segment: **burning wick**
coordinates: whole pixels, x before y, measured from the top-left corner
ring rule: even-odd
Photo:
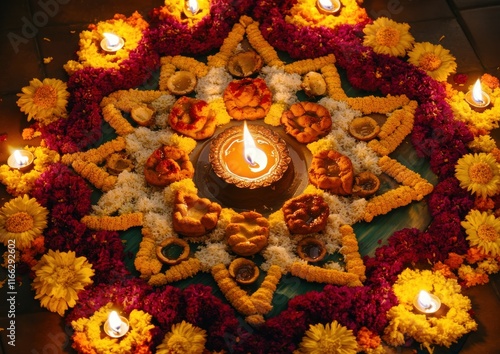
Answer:
[[[332,0],[334,1],[328,0],[317,0],[317,7],[319,11],[325,14],[333,14],[339,11],[341,6],[341,2],[338,0]]]
[[[423,290],[421,290],[417,296],[414,301],[414,305],[417,310],[424,313],[429,314],[435,313],[441,306],[441,302],[439,298],[435,295],[429,293]]]
[[[101,48],[106,51],[109,52],[115,52],[122,48],[124,45],[124,39],[112,33],[106,33],[106,32],[102,34],[104,37],[101,42]]]
[[[26,167],[30,166],[34,159],[34,158],[33,154],[29,151],[25,150],[15,150],[13,154],[9,157],[7,162],[8,166],[12,168],[21,170],[26,168]]]
[[[128,320],[122,316],[119,316],[116,311],[112,311],[109,315],[107,320],[104,325],[104,330],[107,335],[113,338],[119,338],[123,336],[128,332],[129,326]]]
[[[479,78],[475,83],[471,91],[467,92],[466,97],[465,95],[466,100],[472,107],[479,108],[483,108],[487,107],[490,103],[490,99],[489,95],[482,91],[480,80]]]
[[[244,143],[244,156],[245,160],[249,165],[250,170],[255,173],[261,171],[266,168],[268,161],[267,154],[266,156],[265,152],[257,148],[256,144],[247,126],[246,121],[244,121],[243,135]]]
[[[187,0],[186,7],[186,8],[193,16],[197,14],[199,10],[199,6],[197,0]]]

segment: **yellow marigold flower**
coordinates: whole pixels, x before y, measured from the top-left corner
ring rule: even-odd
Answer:
[[[36,292],[35,299],[40,299],[41,306],[58,313],[63,316],[66,309],[75,306],[79,291],[93,282],[91,278],[94,274],[92,267],[85,257],[76,257],[75,251],[63,252],[49,250],[32,269],[36,273],[32,285]]]
[[[455,169],[455,176],[460,182],[460,186],[466,189],[472,193],[482,197],[492,196],[498,193],[500,186],[500,170],[494,156],[489,153],[480,153],[476,154],[467,154],[458,160]]]
[[[36,78],[30,81],[30,85],[22,88],[22,93],[17,94],[18,97],[17,104],[22,112],[28,115],[28,121],[35,118],[41,125],[46,125],[62,117],[66,117],[66,106],[69,95],[66,84],[62,81],[57,79],[46,78],[42,81]]]
[[[434,45],[428,42],[424,42],[422,43],[416,43],[413,50],[408,53],[409,58],[408,62],[426,71],[428,75],[438,81],[446,81],[447,77],[456,70],[457,65],[454,56],[452,56],[448,50],[439,45]]]
[[[7,246],[10,242],[14,242],[17,249],[24,249],[30,246],[35,237],[40,236],[47,225],[47,220],[48,210],[40,205],[34,198],[30,198],[26,195],[20,196],[6,203],[0,210],[0,242]]]
[[[319,354],[327,353],[336,354],[355,354],[357,351],[357,344],[356,339],[351,330],[349,330],[345,327],[340,325],[337,321],[334,321],[325,325],[321,324],[311,325],[307,331],[300,344],[300,353]]]
[[[468,240],[471,246],[477,246],[478,249],[491,256],[495,257],[500,255],[500,219],[496,218],[493,214],[489,214],[485,212],[481,212],[477,210],[471,210],[469,213],[461,224],[464,228],[466,232]]]
[[[157,349],[156,353],[161,354],[198,354],[204,351],[206,340],[206,332],[202,329],[184,321],[180,323],[172,325],[171,331],[165,335],[163,342],[155,349]]]
[[[414,42],[414,37],[409,33],[410,26],[406,23],[398,23],[386,17],[380,17],[371,24],[367,25],[363,30],[365,34],[363,45],[372,47],[375,52],[379,54],[386,54],[394,56],[404,56],[407,50],[411,48]]]

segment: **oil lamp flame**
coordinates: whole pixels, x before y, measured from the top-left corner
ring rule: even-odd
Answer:
[[[333,10],[333,5],[332,1],[328,0],[319,0],[319,4],[324,10],[331,11]]]
[[[472,97],[475,102],[479,104],[483,104],[484,103],[484,99],[480,81],[480,79],[477,79],[477,80],[473,87],[472,92]]]
[[[21,154],[20,151],[16,150],[13,154],[15,162],[20,166],[24,166],[28,164],[29,160],[29,157]]]
[[[112,33],[103,33],[103,37],[104,36],[106,40],[106,44],[111,48],[116,47],[119,45],[120,41],[120,37]]]
[[[108,317],[109,325],[113,331],[119,333],[122,325],[122,322],[117,312],[116,311],[112,311],[109,315]]]
[[[199,11],[199,6],[197,0],[188,0],[187,5],[188,10],[194,15]]]
[[[247,126],[246,121],[244,123],[243,133],[244,145],[244,155],[245,159],[249,164],[253,166],[256,162],[257,148],[254,140]]]
[[[418,296],[418,300],[417,300],[420,306],[424,309],[430,309],[432,306],[432,300],[429,293],[423,290],[421,290]]]
[[[414,305],[417,310],[423,313],[428,314],[432,314],[436,312],[440,309],[441,305],[441,301],[436,295],[430,294],[422,289],[414,300]]]

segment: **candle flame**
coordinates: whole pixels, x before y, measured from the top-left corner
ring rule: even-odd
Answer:
[[[111,48],[118,46],[120,42],[120,37],[112,33],[108,33],[106,32],[102,34],[105,38],[107,46]]]
[[[421,290],[418,295],[418,299],[417,300],[420,306],[425,309],[430,309],[432,306],[432,300],[430,295],[427,291],[423,290]]]
[[[474,101],[475,102],[481,104],[485,103],[484,102],[483,94],[481,86],[480,79],[477,79],[477,80],[473,87],[472,92],[472,97]]]
[[[112,330],[116,332],[120,332],[122,322],[117,312],[115,311],[113,311],[109,314],[108,319],[109,325]]]
[[[194,15],[199,11],[199,6],[197,0],[188,0],[188,2],[187,6],[189,11]]]
[[[254,140],[247,126],[246,121],[244,121],[243,137],[244,139],[244,157],[247,162],[251,165],[254,165],[256,161],[257,148]]]
[[[21,166],[27,165],[29,161],[29,157],[21,154],[20,151],[17,150],[13,153],[16,164],[20,165]]]

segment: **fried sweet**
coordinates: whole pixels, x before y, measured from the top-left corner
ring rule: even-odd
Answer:
[[[186,152],[176,147],[172,146],[164,145],[153,152],[144,165],[144,172],[146,181],[151,185],[162,187],[169,185],[171,183],[187,178],[191,178],[194,174],[194,168]]]
[[[233,76],[240,77],[247,77],[257,72],[262,68],[263,62],[261,56],[254,51],[250,50],[251,51],[240,52],[234,55],[229,59],[228,64],[228,70]]]
[[[327,90],[326,82],[321,74],[317,72],[311,71],[304,76],[301,86],[305,93],[307,95],[311,97],[325,95]]]
[[[168,118],[168,122],[173,130],[197,140],[206,139],[214,134],[216,126],[216,118],[214,113],[210,108],[207,102],[201,100],[183,96],[176,101],[171,110]]]
[[[233,81],[229,84],[224,92],[223,97],[228,114],[233,118],[237,120],[255,120],[264,118],[266,116],[270,109],[272,101],[272,94],[263,79],[259,78],[253,79],[249,78]]]
[[[325,228],[329,214],[329,207],[328,205],[321,196],[313,194],[303,194],[303,195],[293,198],[285,202],[282,208],[287,226],[292,234],[307,234],[321,231]]]
[[[309,179],[311,183],[317,187],[337,195],[347,195],[351,194],[353,185],[354,177],[353,166],[351,160],[346,156],[334,150],[324,150],[313,156],[309,171]]]
[[[234,215],[231,219],[231,223],[228,224],[225,230],[226,238],[228,244],[233,252],[241,256],[250,256],[255,254],[262,250],[268,243],[269,229],[269,221],[259,213],[252,211],[247,211]]]
[[[284,111],[281,117],[281,122],[285,127],[287,133],[292,136],[298,141],[302,143],[310,143],[326,135],[330,132],[332,124],[331,116],[328,110],[323,106],[319,104],[311,102],[299,102],[290,106],[288,110]]]
[[[177,191],[175,199],[175,203],[173,213],[173,227],[175,231],[184,236],[191,237],[199,237],[205,235],[216,227],[221,210],[221,206],[217,203],[213,202],[206,198],[199,198],[195,193],[186,193],[182,191]]]

